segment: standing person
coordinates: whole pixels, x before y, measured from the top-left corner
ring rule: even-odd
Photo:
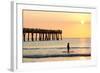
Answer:
[[[67,46],[67,52],[69,55],[70,51],[70,45],[68,41]]]

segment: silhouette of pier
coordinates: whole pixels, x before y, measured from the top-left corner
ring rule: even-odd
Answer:
[[[45,29],[31,28],[23,28],[23,41],[40,41],[53,40],[62,40],[62,30],[51,30]]]

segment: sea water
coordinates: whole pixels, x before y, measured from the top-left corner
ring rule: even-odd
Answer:
[[[60,55],[61,53],[61,55],[65,54],[69,54],[67,52],[67,43],[71,44],[70,45],[70,54],[91,54],[91,39],[89,38],[67,38],[65,39],[60,40],[56,40],[42,41],[27,41],[23,42],[23,56],[26,55],[34,55],[32,56],[37,55],[41,55],[39,56],[44,55]],[[47,60],[47,59],[45,58],[41,58],[41,60],[34,58],[30,58],[32,60],[28,60],[29,58],[24,58],[23,62],[29,61],[27,62],[36,61],[42,61],[40,60],[45,61],[45,59]],[[50,60],[54,60],[51,56],[51,59],[48,58],[49,61]],[[74,56],[72,60],[75,58]],[[58,61],[59,59],[58,57],[58,59],[56,58]]]

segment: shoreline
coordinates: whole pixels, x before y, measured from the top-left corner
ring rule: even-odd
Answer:
[[[43,58],[56,57],[78,57],[85,56],[83,57],[90,56],[92,55],[90,54],[54,54],[56,55],[52,54],[54,55],[23,55],[23,58]]]

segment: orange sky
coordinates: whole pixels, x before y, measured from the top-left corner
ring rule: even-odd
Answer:
[[[65,38],[90,38],[91,34],[90,29],[91,31],[90,27],[91,28],[90,26],[91,22],[90,24],[91,20],[91,14],[87,13],[77,13],[61,12],[48,12],[44,11],[46,12],[42,11],[28,11],[24,10],[23,13],[23,27],[30,28],[35,28],[50,29],[56,29],[54,30],[58,29],[62,30],[63,34],[62,33],[64,39]]]

